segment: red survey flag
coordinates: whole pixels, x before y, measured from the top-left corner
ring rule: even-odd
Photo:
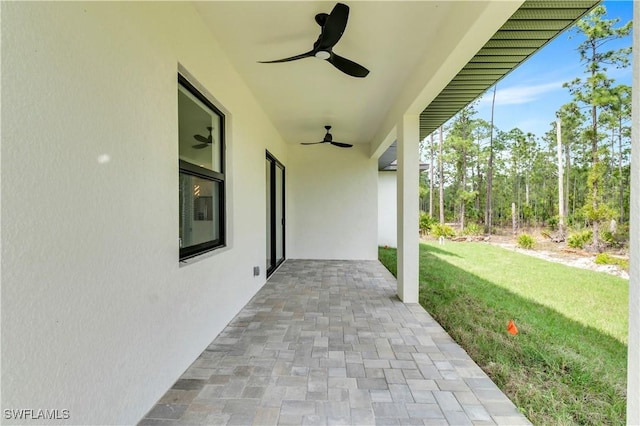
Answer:
[[[509,320],[507,328],[507,331],[513,335],[514,335],[518,334],[518,330],[513,320]]]

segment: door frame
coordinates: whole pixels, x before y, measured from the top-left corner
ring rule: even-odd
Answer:
[[[269,198],[270,202],[268,208],[270,212],[270,220],[267,231],[270,235],[270,246],[268,249],[270,253],[271,264],[266,265],[267,278],[283,263],[286,258],[286,240],[285,201],[286,197],[285,190],[286,187],[285,182],[285,166],[274,156],[267,150],[266,153],[266,160],[268,160],[268,167],[270,167],[269,182],[266,182],[266,190],[271,192]],[[282,258],[278,260],[276,256],[277,250],[277,240],[276,235],[278,231],[278,227],[276,215],[276,208],[279,201],[281,204],[282,218],[281,222],[282,240]],[[276,175],[276,168],[282,169],[282,189],[281,187],[282,200],[277,200]]]

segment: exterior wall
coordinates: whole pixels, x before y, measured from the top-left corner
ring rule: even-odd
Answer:
[[[346,149],[325,145],[306,146],[296,145],[289,150],[290,167],[286,170],[289,184],[288,237],[289,246],[287,257],[305,259],[377,259],[377,160],[368,157],[368,146],[356,146]]]
[[[378,174],[378,245],[383,246],[387,245],[391,247],[397,247],[397,171],[380,171]]]
[[[265,282],[265,148],[289,166],[286,146],[189,3],[108,2],[68,3],[2,2],[2,140],[1,155],[2,245],[2,409],[68,409],[72,424],[129,424],[136,423]],[[227,112],[228,247],[183,266],[178,263],[178,173],[177,76],[180,63],[216,98],[215,102]],[[370,178],[366,161],[358,157],[359,182]],[[375,203],[367,202],[367,217],[375,217]],[[252,277],[252,266],[261,265],[261,276]],[[295,188],[303,202],[306,196],[300,182]],[[299,253],[315,255],[306,245]],[[345,178],[337,173],[336,184]],[[302,223],[317,225],[312,219]]]

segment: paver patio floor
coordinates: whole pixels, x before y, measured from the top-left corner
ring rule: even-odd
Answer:
[[[511,402],[419,304],[403,304],[396,295],[396,279],[377,261],[287,260],[140,422],[141,425],[194,424],[258,425],[402,425],[530,424]]]

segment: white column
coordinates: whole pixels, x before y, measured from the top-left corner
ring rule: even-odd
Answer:
[[[418,303],[419,227],[418,228],[419,208],[419,115],[405,115],[398,125],[397,138],[397,240],[398,249],[397,254],[397,292],[400,299],[406,303]]]
[[[632,123],[631,184],[630,221],[630,269],[629,292],[629,323],[628,346],[627,409],[627,425],[640,425],[640,89],[640,23],[640,6],[639,2],[634,2],[633,37],[633,66]]]

